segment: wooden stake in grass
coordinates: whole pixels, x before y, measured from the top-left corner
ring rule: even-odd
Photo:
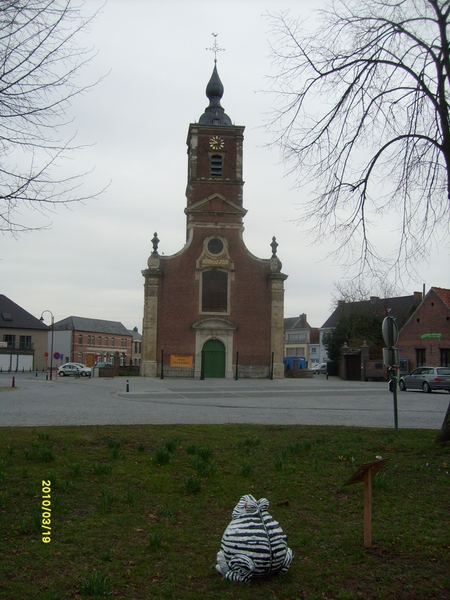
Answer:
[[[363,481],[364,485],[364,547],[371,547],[372,543],[372,532],[371,528],[372,524],[372,478],[386,463],[389,459],[388,458],[384,459],[380,458],[375,461],[361,465],[349,479],[344,484],[344,486],[354,484]]]

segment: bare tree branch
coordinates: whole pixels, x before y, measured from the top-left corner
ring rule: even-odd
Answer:
[[[81,32],[86,31],[95,15],[83,16],[83,4],[76,4],[76,0],[9,0],[0,4],[0,231],[14,234],[39,228],[29,227],[23,217],[24,209],[34,209],[44,213],[61,204],[65,205],[97,196],[101,192],[86,194],[80,193],[86,173],[61,178],[55,175],[61,160],[79,147],[74,144],[74,138],[65,139],[66,111],[75,97],[91,89],[97,82],[80,86],[77,81],[80,71],[95,56],[93,50],[79,47],[76,40]]]
[[[439,237],[448,240],[450,217],[450,116],[449,111],[450,55],[448,36],[450,5],[448,0],[337,0],[327,9],[317,11],[319,23],[314,31],[302,31],[299,20],[284,13],[268,15],[273,36],[272,55],[277,74],[272,79],[272,87],[277,103],[267,127],[272,135],[272,144],[280,147],[288,172],[297,176],[297,186],[313,185],[314,197],[302,205],[303,215],[299,220],[316,239],[333,239],[337,246],[332,253],[360,275],[394,273],[397,278],[414,271],[418,260],[426,257],[430,247]],[[399,224],[394,252],[387,256],[377,249],[375,224],[394,215]]]

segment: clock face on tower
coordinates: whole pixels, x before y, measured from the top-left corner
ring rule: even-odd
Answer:
[[[212,135],[209,141],[210,148],[213,150],[222,150],[224,147],[224,139],[218,135],[214,135],[213,137]]]

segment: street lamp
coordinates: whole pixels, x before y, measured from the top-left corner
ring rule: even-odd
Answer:
[[[53,359],[53,355],[54,333],[54,317],[53,313],[49,310],[44,310],[41,315],[40,320],[40,321],[44,322],[43,314],[46,312],[50,313],[51,317],[51,345],[50,364],[50,380],[52,380]]]

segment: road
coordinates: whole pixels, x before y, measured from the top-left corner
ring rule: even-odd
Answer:
[[[343,425],[389,428],[394,426],[393,398],[385,383],[347,382],[335,377],[315,376],[311,379],[259,380],[244,379],[240,380],[210,379],[206,380],[130,378],[128,392],[126,378],[60,378],[56,381],[48,381],[41,372],[37,378],[34,373],[14,374],[16,389],[10,389],[13,375],[2,373],[0,377],[0,426],[100,425],[107,424],[218,424],[229,423]],[[398,428],[416,428],[437,429],[441,427],[450,398],[447,392],[422,393],[413,391],[398,393]]]

